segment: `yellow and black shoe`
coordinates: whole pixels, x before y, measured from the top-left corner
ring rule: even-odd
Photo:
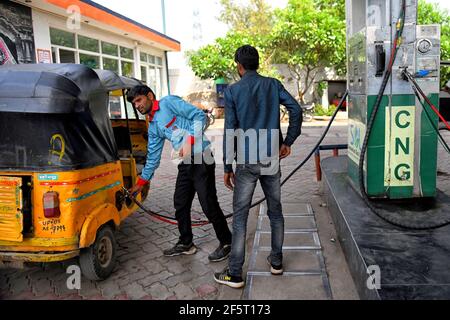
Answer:
[[[214,274],[214,280],[219,283],[222,284],[226,285],[233,288],[239,288],[243,287],[245,283],[244,282],[241,276],[234,276],[230,275],[229,270],[227,267],[224,271],[217,273]]]

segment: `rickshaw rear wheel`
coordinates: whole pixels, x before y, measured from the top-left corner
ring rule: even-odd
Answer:
[[[113,270],[116,264],[117,244],[115,238],[113,229],[109,225],[105,225],[98,230],[95,242],[89,247],[81,250],[79,261],[83,275],[87,278],[94,281],[103,280],[109,277]]]

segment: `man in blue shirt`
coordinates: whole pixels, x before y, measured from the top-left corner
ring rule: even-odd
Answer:
[[[282,212],[279,160],[289,156],[291,152],[291,146],[301,133],[302,114],[300,106],[294,98],[286,91],[281,82],[275,79],[261,76],[257,72],[259,65],[259,53],[253,46],[246,45],[236,50],[235,59],[241,80],[227,88],[225,92],[225,115],[224,158],[225,170],[224,181],[227,188],[234,190],[233,197],[233,237],[231,253],[227,269],[214,275],[215,281],[235,288],[244,286],[242,275],[242,267],[244,263],[247,221],[253,194],[258,180],[259,180],[267,201],[268,212],[271,228],[271,252],[267,259],[272,274],[278,275],[283,273],[282,260],[282,247],[284,239],[284,220]],[[283,139],[280,129],[280,104],[284,105],[289,113],[289,125],[285,139]],[[232,164],[236,159],[236,173],[233,172]]]
[[[155,171],[159,166],[165,140],[170,141],[173,148],[183,160],[178,166],[178,173],[174,196],[175,215],[180,235],[178,243],[173,247],[163,252],[165,256],[188,255],[196,253],[196,248],[192,242],[193,238],[190,213],[193,200],[196,192],[198,196],[202,209],[213,226],[220,243],[218,248],[208,256],[209,260],[214,262],[224,260],[230,254],[231,234],[227,222],[218,202],[215,180],[215,163],[210,148],[210,142],[204,135],[203,129],[206,119],[204,112],[176,96],[167,96],[158,101],[150,88],[146,86],[138,86],[131,89],[127,94],[127,99],[142,114],[147,115],[149,120],[147,158],[145,166],[136,185],[129,190],[131,194],[140,193],[145,185],[149,185]]]

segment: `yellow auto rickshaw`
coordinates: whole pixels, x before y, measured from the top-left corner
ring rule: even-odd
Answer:
[[[78,256],[82,272],[88,279],[99,280],[107,278],[114,269],[117,249],[115,233],[124,219],[139,208],[125,196],[123,188],[129,188],[135,183],[138,175],[137,168],[145,163],[145,142],[146,124],[143,119],[111,119],[112,98],[140,82],[134,79],[121,77],[112,72],[96,71],[82,65],[68,64],[9,65],[0,67],[0,262],[53,262],[66,260]],[[143,202],[148,189],[136,197]],[[120,105],[126,110],[131,107],[125,101]],[[141,160],[136,163],[135,157]]]

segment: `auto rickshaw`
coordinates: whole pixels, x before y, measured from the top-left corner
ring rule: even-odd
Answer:
[[[119,92],[124,96],[124,90],[138,84],[137,80],[121,77],[112,72],[96,71],[82,65],[68,64],[35,64],[35,65],[0,66],[0,262],[56,262],[78,257],[82,272],[88,279],[99,280],[107,278],[114,269],[117,249],[115,233],[124,219],[138,209],[135,203],[124,196],[123,188],[129,188],[136,182],[138,173],[134,154],[141,158],[146,129],[145,121],[138,118],[131,124],[129,119],[110,119],[110,93]],[[136,196],[137,200],[144,201],[149,189]]]

